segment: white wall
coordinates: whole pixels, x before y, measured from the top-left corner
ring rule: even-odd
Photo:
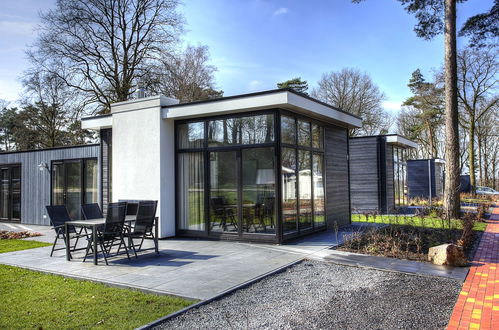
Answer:
[[[115,202],[121,199],[145,199],[158,200],[159,231],[160,237],[169,237],[175,235],[175,201],[174,166],[174,129],[173,120],[161,120],[161,106],[176,102],[174,100],[163,97],[154,97],[131,102],[127,102],[115,104],[112,109],[113,119],[112,127],[113,141],[113,191],[112,195]]]

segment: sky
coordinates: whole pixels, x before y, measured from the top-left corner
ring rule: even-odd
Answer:
[[[354,68],[367,73],[386,95],[384,106],[387,111],[395,113],[400,109],[400,105],[410,94],[407,84],[412,72],[419,67],[427,78],[431,80],[432,72],[443,64],[443,37],[439,36],[430,42],[417,38],[413,30],[415,19],[405,11],[397,0],[367,0],[360,4],[352,4],[350,0],[184,0],[178,9],[184,15],[186,23],[183,39],[185,44],[209,46],[212,64],[219,69],[215,74],[218,89],[222,89],[225,96],[247,93],[276,88],[277,83],[296,77],[307,80],[311,88],[315,87],[323,73],[340,70],[347,67]],[[22,87],[19,78],[28,66],[25,54],[26,46],[34,42],[40,12],[54,7],[56,0],[0,0],[0,98],[15,103],[22,93]],[[493,0],[470,0],[458,6],[458,27],[470,16],[485,11],[491,7]],[[467,40],[459,38],[458,47],[464,47]]]

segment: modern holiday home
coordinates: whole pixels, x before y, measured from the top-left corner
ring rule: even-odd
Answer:
[[[183,236],[262,241],[279,243],[292,238],[333,227],[335,223],[341,226],[350,224],[350,206],[348,144],[348,129],[362,126],[360,118],[294,91],[281,89],[198,102],[178,104],[177,100],[159,96],[112,104],[111,114],[82,119],[82,128],[101,131],[101,203],[103,207],[110,201],[151,199],[158,200],[159,232],[161,237]]]
[[[356,213],[367,212],[377,212],[383,214],[392,212],[398,207],[406,205],[408,201],[407,190],[407,149],[417,147],[416,143],[400,135],[379,135],[374,136],[357,137],[351,138],[349,143],[351,204],[352,211]]]

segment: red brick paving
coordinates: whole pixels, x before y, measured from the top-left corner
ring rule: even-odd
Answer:
[[[499,206],[496,205],[490,218],[474,258],[469,272],[464,283],[450,319],[447,329],[451,330],[458,329],[499,329],[499,218]]]

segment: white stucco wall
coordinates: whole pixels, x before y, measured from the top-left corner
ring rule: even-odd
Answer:
[[[113,159],[113,190],[112,197],[115,202],[121,199],[145,199],[158,200],[159,232],[161,237],[175,236],[175,200],[174,167],[174,129],[173,120],[161,120],[161,107],[175,102],[174,100],[162,97],[144,99],[141,103],[134,100],[133,105],[128,103],[121,103],[114,105],[112,109]]]

